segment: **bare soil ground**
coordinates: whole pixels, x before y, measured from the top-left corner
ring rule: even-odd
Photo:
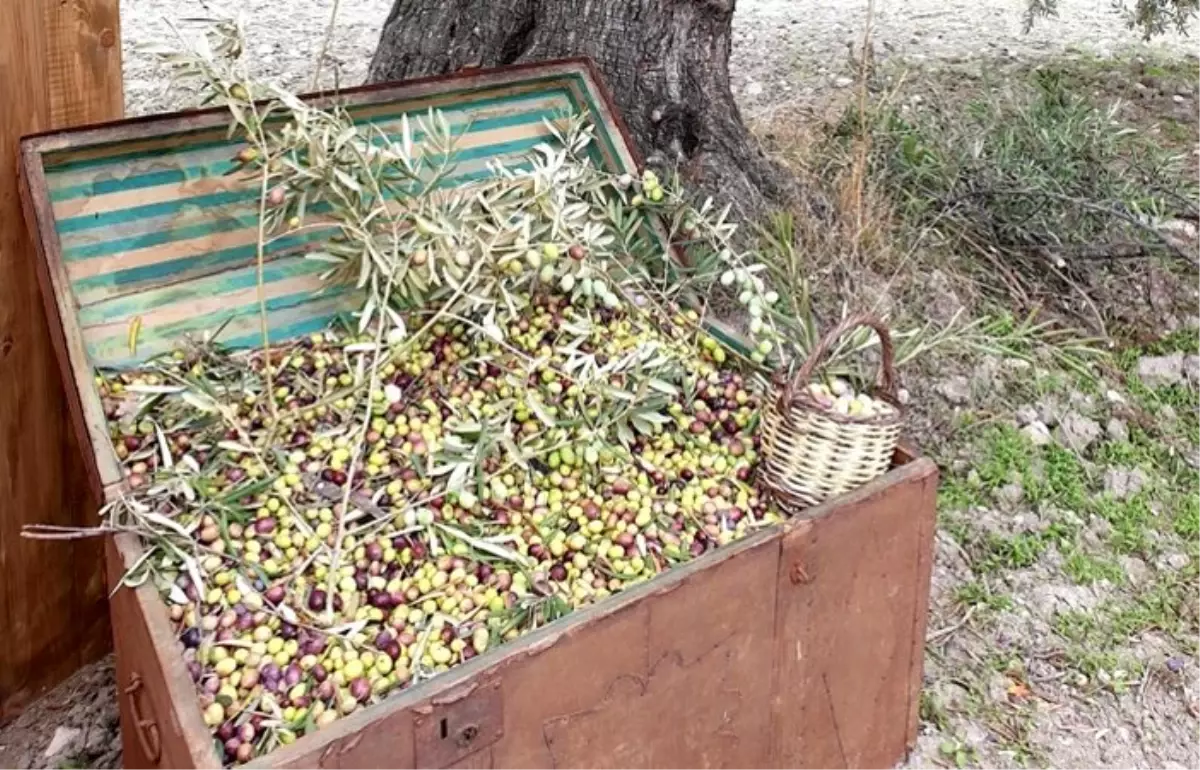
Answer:
[[[920,735],[908,766],[1199,767],[1200,666],[1197,661],[1198,468],[1200,464],[1200,382],[1194,273],[1150,267],[1176,300],[1169,326],[1144,286],[1107,300],[1128,304],[1144,337],[1084,378],[1056,361],[939,355],[908,376],[916,441],[944,468]],[[1195,61],[1163,69],[1155,61],[1178,62],[1195,44],[1174,34],[1145,49],[1105,0],[1060,0],[1061,17],[1021,33],[1022,1],[879,0],[876,13],[875,58],[907,79],[894,96],[915,111],[932,91],[983,89],[980,72],[1021,71],[1049,59],[1079,61],[1077,88],[1107,102],[1120,98],[1122,118],[1197,157]],[[771,149],[786,161],[796,148],[782,137],[820,133],[853,92],[849,43],[858,46],[866,3],[862,0],[740,0],[735,21],[734,82],[745,112]],[[103,661],[79,673],[0,731],[0,767],[109,767],[121,762],[111,661]],[[297,90],[307,90],[330,3],[242,0],[257,69]],[[131,115],[186,107],[140,45],[165,41],[169,28],[161,19],[205,15],[195,0],[122,0],[127,108]],[[323,85],[360,83],[391,0],[342,0]],[[937,271],[916,276],[893,300],[900,304],[921,292],[935,301],[909,304],[909,317],[941,317],[973,302]]]

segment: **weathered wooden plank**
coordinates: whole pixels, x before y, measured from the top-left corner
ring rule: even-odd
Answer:
[[[0,651],[0,722],[19,711],[27,702],[109,647],[99,542],[49,543],[20,538],[21,529],[30,522],[80,526],[94,521],[97,502],[89,488],[74,433],[67,428],[67,410],[40,298],[35,251],[22,215],[16,170],[19,138],[24,134],[75,123],[112,119],[121,116],[122,94],[117,0],[7,0],[0,4],[0,193],[0,501],[0,624],[6,636]]]
[[[211,749],[211,742],[196,703],[196,690],[183,662],[182,647],[175,638],[164,606],[152,586],[145,585],[136,589],[118,588],[126,570],[136,562],[140,550],[134,537],[124,535],[106,539],[106,563],[110,590],[114,591],[111,606],[115,642],[119,653],[116,657],[116,681],[123,737],[123,764],[125,768],[180,767],[215,768],[220,766]]]
[[[781,766],[825,768],[892,766],[902,758],[909,741],[913,703],[913,668],[920,668],[928,584],[928,562],[936,468],[924,458],[892,471],[889,487],[873,483],[838,500],[836,507],[823,506],[812,519],[798,522],[784,538],[778,580],[776,725],[777,761]]]

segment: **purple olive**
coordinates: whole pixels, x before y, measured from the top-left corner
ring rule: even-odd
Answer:
[[[258,518],[255,523],[255,532],[261,535],[269,535],[275,532],[276,526],[276,521],[272,518]]]
[[[303,675],[302,670],[298,664],[292,663],[284,670],[283,681],[289,688],[299,683]]]
[[[366,546],[365,551],[366,558],[370,561],[377,562],[383,558],[383,548],[376,542],[371,542]]]
[[[555,564],[549,571],[550,578],[555,581],[564,581],[567,577],[567,569],[561,564]]]
[[[309,595],[308,602],[308,606],[311,611],[316,612],[322,611],[326,608],[327,602],[327,595],[325,591],[320,589],[313,589]]]
[[[277,605],[283,601],[286,595],[286,588],[282,585],[275,585],[265,591],[264,597],[270,604]]]
[[[180,640],[186,648],[195,648],[199,646],[201,639],[200,630],[196,627],[190,627],[181,635]]]
[[[352,697],[359,701],[364,701],[369,697],[371,690],[371,686],[369,680],[364,677],[360,677],[353,680],[349,686],[349,690]]]
[[[224,741],[224,748],[227,756],[235,757],[237,752],[243,742],[237,737],[230,737]],[[222,725],[223,728],[226,725]]]

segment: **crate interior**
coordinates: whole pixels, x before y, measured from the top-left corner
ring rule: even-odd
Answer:
[[[180,338],[222,328],[218,341],[235,348],[261,345],[257,268],[259,180],[238,172],[235,157],[242,143],[229,139],[221,115],[208,116],[208,126],[155,135],[153,122],[141,136],[124,129],[127,138],[95,142],[43,154],[42,161],[61,263],[75,314],[74,323],[85,347],[89,367],[129,367],[170,349]],[[511,75],[496,82],[474,84],[469,80],[452,80],[410,96],[404,87],[351,94],[344,99],[356,121],[370,122],[398,139],[403,114],[409,116],[418,146],[422,137],[415,122],[432,108],[442,112],[457,139],[453,173],[442,185],[463,186],[490,176],[489,162],[520,167],[534,146],[552,139],[545,121],[585,112],[596,126],[593,160],[616,173],[633,169],[633,160],[584,67],[576,65]],[[302,256],[333,233],[332,227],[316,227],[294,235],[274,234],[265,251],[264,284],[272,339],[278,340],[316,331],[361,303],[353,291],[321,281],[319,274],[330,266]],[[319,223],[321,206],[309,209]]]

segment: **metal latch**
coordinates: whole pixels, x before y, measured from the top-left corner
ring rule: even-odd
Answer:
[[[431,705],[417,712],[414,718],[415,763],[418,768],[445,768],[473,753],[494,744],[503,736],[503,706],[500,680],[468,686],[463,689],[450,692],[432,701]]]

